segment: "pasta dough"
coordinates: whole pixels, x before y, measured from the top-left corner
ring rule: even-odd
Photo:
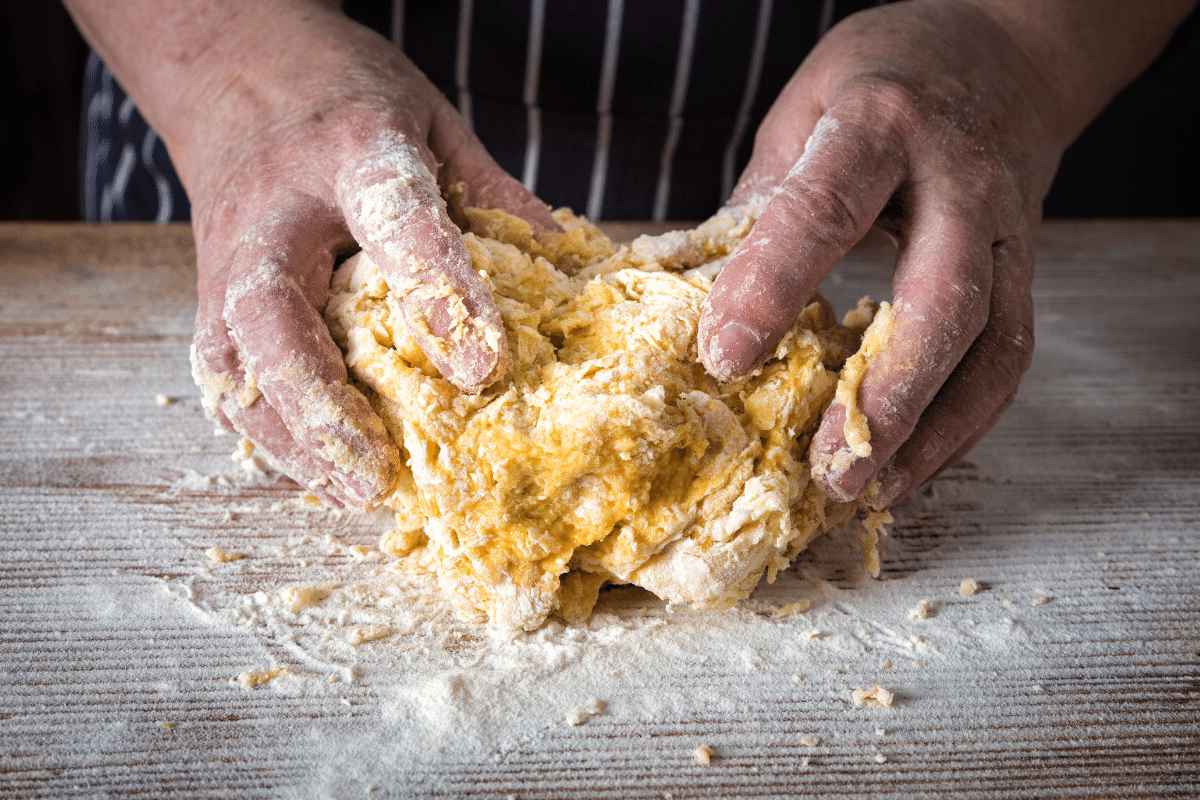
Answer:
[[[836,324],[819,304],[810,305],[764,366],[746,379],[721,385],[707,374],[696,358],[696,326],[712,279],[753,225],[753,208],[726,210],[692,231],[678,231],[617,248],[595,227],[563,210],[555,212],[566,233],[534,236],[526,223],[503,212],[467,209],[471,232],[462,237],[476,269],[489,283],[505,324],[511,362],[503,378],[478,396],[463,393],[441,377],[408,334],[401,308],[373,263],[361,253],[338,268],[326,317],[351,372],[399,446],[408,465],[387,503],[396,512],[397,528],[383,538],[382,549],[435,572],[460,615],[511,629],[534,629],[555,611],[569,620],[587,617],[604,583],[635,583],[670,601],[706,608],[724,608],[749,594],[765,571],[770,579],[816,536],[851,517],[856,505],[831,501],[814,486],[804,454],[817,423],[837,391],[838,370],[858,347],[862,331]],[[859,316],[869,319],[876,306],[860,303]],[[858,386],[842,389],[852,402]]]

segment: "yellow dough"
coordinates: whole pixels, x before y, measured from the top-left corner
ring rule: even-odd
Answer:
[[[819,305],[811,304],[765,366],[743,381],[719,384],[698,363],[695,340],[698,318],[713,277],[754,224],[752,208],[725,211],[693,230],[643,238],[618,249],[593,226],[563,210],[555,213],[566,233],[534,237],[525,222],[498,211],[467,210],[471,232],[462,237],[477,270],[489,282],[506,327],[511,362],[503,379],[479,395],[464,394],[440,376],[409,336],[400,307],[373,263],[360,253],[338,268],[326,318],[352,373],[400,448],[408,466],[387,504],[396,511],[397,529],[384,537],[382,549],[435,571],[461,616],[530,631],[555,612],[569,620],[587,618],[604,583],[635,583],[670,601],[706,608],[723,608],[748,595],[766,570],[770,579],[815,537],[848,519],[856,505],[828,500],[813,484],[804,454],[819,421],[837,391],[838,371],[859,345],[861,331],[834,324]],[[857,384],[842,392],[853,403]]]

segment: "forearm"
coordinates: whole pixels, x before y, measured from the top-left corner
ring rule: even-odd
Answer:
[[[317,0],[264,0],[248,3],[237,0],[207,0],[192,2],[164,2],[160,0],[63,0],[80,30],[106,63],[148,121],[163,138],[189,191],[209,154],[205,145],[217,128],[223,137],[258,128],[260,115],[279,116],[279,110],[304,93],[305,75],[314,64],[333,58],[329,26],[347,24],[334,3]]]
[[[1056,106],[1052,132],[1060,147],[1065,147],[1094,119],[1120,89],[1148,67],[1167,43],[1171,35],[1196,4],[1196,0],[1155,0],[1149,3],[1130,0],[929,0],[933,4],[962,1],[979,8],[1009,33],[1041,77]]]

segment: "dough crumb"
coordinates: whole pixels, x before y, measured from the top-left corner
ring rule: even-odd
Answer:
[[[772,614],[772,618],[779,619],[790,617],[796,614],[805,612],[811,607],[811,600],[807,599],[803,599],[798,601],[784,605],[775,609]]]
[[[821,636],[822,632],[817,629],[811,629],[801,633],[800,636],[805,642],[812,642]]]
[[[571,711],[565,718],[566,723],[570,726],[578,726],[590,720],[591,718],[600,714],[605,710],[605,704],[597,698],[593,697],[588,699],[584,704]]]
[[[884,754],[881,753],[874,756],[874,761],[879,764],[887,763],[887,758]]]
[[[800,739],[800,743],[806,747],[815,748],[821,743],[821,737],[810,735]]]
[[[907,615],[909,619],[914,620],[926,619],[936,607],[936,602],[928,599],[923,599],[909,610]]]
[[[1051,598],[1047,596],[1043,596],[1038,598],[1031,601],[1031,605],[1035,607],[1043,605],[1051,601]]]
[[[174,402],[173,398],[170,397],[164,394],[159,393],[155,395],[155,403],[159,406],[168,406]]]
[[[255,447],[253,443],[248,438],[240,438],[233,453],[231,455],[231,459],[236,462],[245,462],[252,458]]]
[[[972,578],[966,578],[960,583],[959,590],[960,595],[969,596],[974,595],[980,591],[981,587],[978,581]]]
[[[855,705],[872,704],[882,707],[892,707],[894,700],[894,694],[880,684],[876,683],[871,689],[858,689],[853,691],[852,698]]]
[[[250,688],[254,688],[263,685],[276,678],[283,677],[289,677],[293,675],[292,671],[282,668],[277,667],[266,671],[246,671],[239,674],[237,680],[243,687]]]
[[[710,746],[702,745],[695,748],[692,754],[696,763],[703,766],[707,766],[711,765],[713,750]]]
[[[215,546],[208,549],[205,553],[206,557],[211,561],[215,563],[224,563],[238,560],[245,557],[245,554],[241,552],[227,552],[219,547]]]
[[[280,598],[284,606],[288,608],[292,613],[298,613],[318,604],[323,600],[329,597],[333,590],[332,584],[305,587],[297,586],[287,587],[280,592]]]
[[[396,633],[395,629],[382,625],[376,626],[356,627],[352,629],[347,637],[347,642],[354,646],[358,646],[362,644],[388,637]]]

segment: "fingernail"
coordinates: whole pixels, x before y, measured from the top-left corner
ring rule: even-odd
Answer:
[[[710,340],[709,352],[713,368],[718,373],[716,377],[727,380],[740,377],[751,371],[757,364],[763,352],[763,339],[759,334],[748,326],[738,321],[729,321],[724,324]]]
[[[831,453],[813,456],[813,477],[827,495],[841,502],[849,502],[857,499],[865,489],[875,470],[875,461],[869,457],[856,459],[848,448],[841,448]]]
[[[436,302],[426,309],[418,309],[415,326],[410,318],[410,330],[418,344],[445,378],[465,392],[477,393],[488,387],[503,375],[508,365],[508,349],[503,325],[497,312],[494,320],[486,319],[486,314],[468,318],[464,313],[457,316],[451,313],[444,302]]]
[[[837,481],[837,486],[847,500],[852,500],[857,498],[865,491],[875,469],[875,460],[869,458],[855,458]]]
[[[477,393],[485,389],[501,377],[507,366],[507,350],[502,332],[497,333],[493,330],[477,330],[478,337],[461,343],[451,357],[450,364],[451,374],[446,376],[459,388],[471,393]]]

